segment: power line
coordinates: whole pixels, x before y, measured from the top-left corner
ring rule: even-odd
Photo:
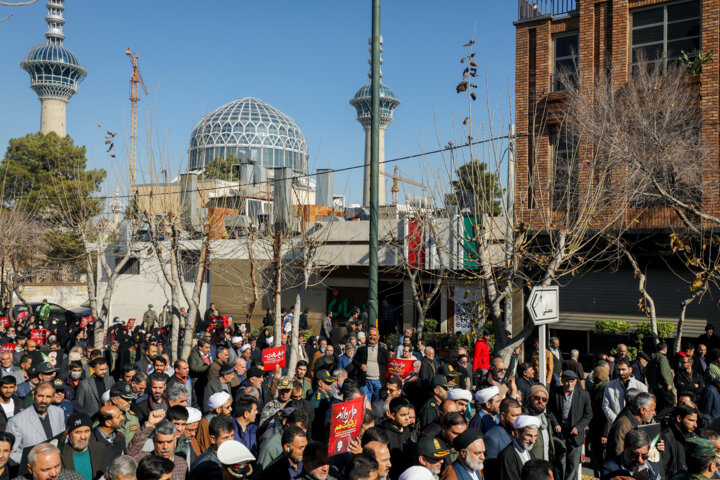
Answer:
[[[504,135],[471,142],[460,145],[450,144],[442,148],[426,152],[398,157],[380,162],[382,164],[387,164],[435,154],[458,150],[495,141],[509,138],[509,135]],[[122,198],[126,199],[133,198],[176,194],[173,192],[149,192],[151,193],[120,195],[116,196],[104,196],[92,197],[96,200],[104,200],[116,198]],[[294,179],[315,177],[319,173],[307,173],[303,174],[293,175],[288,178],[276,178],[272,181],[292,180]],[[362,164],[330,170],[332,173],[348,171],[363,168],[370,164],[362,163]],[[234,183],[231,187],[256,186],[260,182],[241,183]],[[213,191],[224,187],[204,187],[195,189],[199,192],[206,191]],[[529,136],[526,134],[516,134],[514,138]]]

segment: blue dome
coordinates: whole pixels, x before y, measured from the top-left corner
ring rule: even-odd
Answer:
[[[190,141],[190,170],[200,169],[216,158],[226,158],[232,154],[240,163],[251,163],[269,168],[278,167],[289,167],[298,172],[302,172],[306,169],[307,149],[303,133],[294,121],[274,107],[256,98],[247,97],[226,104],[206,115],[193,130]]]
[[[360,88],[357,92],[353,98],[355,99],[364,98],[371,98],[371,84],[369,83]],[[380,94],[381,98],[391,98],[395,99],[397,98],[392,90],[386,85],[381,83],[380,88]]]
[[[26,61],[44,61],[62,63],[79,67],[81,66],[76,56],[62,45],[51,45],[47,44],[38,46],[31,50],[26,59]]]

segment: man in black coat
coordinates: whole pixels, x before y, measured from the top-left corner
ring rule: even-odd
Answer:
[[[578,375],[572,370],[562,371],[561,379],[562,386],[553,389],[549,401],[550,421],[555,433],[564,440],[566,447],[564,475],[565,480],[574,480],[578,477],[578,473],[586,429],[592,419],[592,406],[589,394],[578,385]]]
[[[515,420],[514,427],[513,441],[504,448],[498,456],[498,467],[497,478],[500,480],[516,480],[521,478],[521,471],[525,463],[535,458],[531,451],[536,443],[540,425],[540,420],[534,416],[526,415],[521,415]],[[486,474],[486,478],[495,478],[493,473],[492,475]]]
[[[380,335],[378,328],[371,328],[368,333],[367,338],[367,345],[359,347],[352,362],[348,367],[349,376],[354,379],[357,383],[369,397],[370,402],[379,400],[379,391],[381,390],[385,375],[385,369],[389,354],[388,350],[378,343]]]
[[[283,449],[283,453],[270,463],[259,475],[259,480],[289,480],[300,475],[302,468],[301,463],[304,450],[308,443],[306,432],[297,426],[291,425],[282,434],[281,441]]]

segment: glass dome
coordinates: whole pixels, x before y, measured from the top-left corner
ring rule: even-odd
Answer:
[[[26,61],[45,61],[69,64],[75,66],[80,67],[80,63],[75,55],[67,49],[61,45],[42,45],[34,48],[27,56]]]
[[[232,154],[241,163],[251,163],[269,168],[278,167],[289,167],[298,172],[304,173],[306,167],[307,149],[303,133],[292,119],[272,106],[256,98],[246,97],[229,103],[206,115],[193,130],[190,141],[190,170],[200,169],[216,158],[227,158]]]

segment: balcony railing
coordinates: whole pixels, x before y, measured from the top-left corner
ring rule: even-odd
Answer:
[[[578,10],[578,4],[580,0],[518,0],[518,18],[520,21],[545,16],[559,16],[568,15]]]

